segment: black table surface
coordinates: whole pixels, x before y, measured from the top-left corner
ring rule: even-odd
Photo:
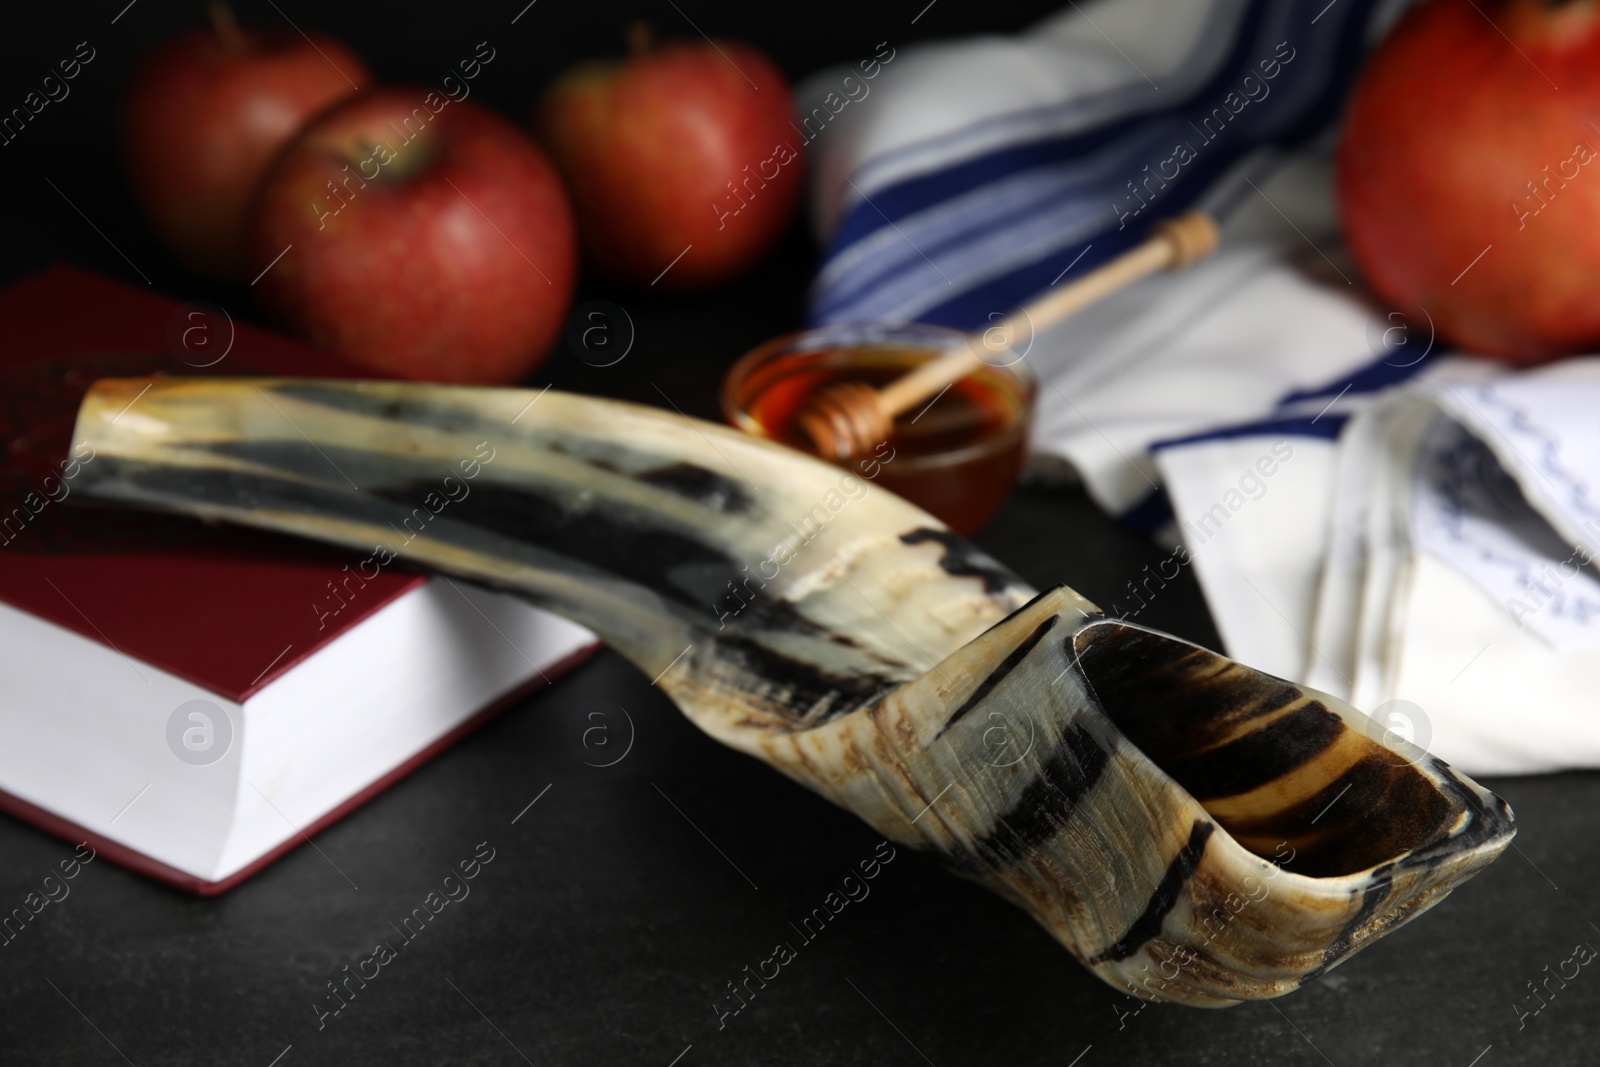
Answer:
[[[1598,945],[1600,774],[1490,780],[1514,807],[1522,829],[1514,850],[1435,909],[1292,996],[1218,1011],[1145,1006],[1100,983],[1018,910],[906,849],[738,1015],[718,1017],[729,984],[765,958],[879,840],[856,818],[697,731],[634,667],[604,651],[235,890],[215,900],[188,897],[101,861],[84,868],[66,897],[0,950],[0,1064],[643,1064],[1209,1064],[1595,1064],[1600,977],[1567,962],[1579,944]],[[755,41],[793,75],[915,39],[1021,28],[1058,5],[912,1],[890,4],[585,3],[512,0],[475,6],[353,3],[320,13],[307,4],[239,3],[242,21],[323,27],[355,45],[388,81],[431,81],[480,39],[505,55],[479,81],[479,99],[519,119],[542,84],[574,58],[611,51],[629,18],[651,18],[670,36],[707,32]],[[140,222],[117,171],[114,108],[134,62],[149,46],[197,18],[199,5],[112,1],[14,11],[0,48],[0,98],[8,108],[81,39],[98,50],[68,99],[52,105],[0,156],[1,278],[14,279],[62,259],[253,318],[248,291],[213,290],[182,273]],[[750,277],[716,295],[677,299],[615,290],[586,278],[578,298],[619,302],[636,323],[636,343],[622,363],[601,370],[558,350],[531,381],[715,415],[715,384],[743,349],[798,324],[816,248],[798,223],[775,255]],[[1039,587],[1066,582],[1105,604],[1160,550],[1107,518],[1077,490],[1020,489],[977,541]],[[326,985],[354,966],[484,841],[493,854],[464,899],[450,906],[334,1016]],[[20,903],[72,848],[29,825],[0,817],[0,908]],[[1141,620],[1216,648],[1219,643],[1193,579],[1185,573],[1149,605]],[[621,707],[633,723],[632,749],[615,766],[597,767],[568,741],[574,719]],[[1534,728],[1538,709],[1507,708]]]

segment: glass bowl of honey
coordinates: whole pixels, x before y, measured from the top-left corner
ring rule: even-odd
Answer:
[[[1025,462],[1036,393],[1036,382],[1019,355],[1006,348],[982,352],[980,366],[931,399],[895,418],[891,435],[870,451],[845,461],[823,457],[916,504],[965,536],[982,528],[1006,499]],[[979,342],[965,333],[933,325],[839,324],[810,329],[771,340],[746,353],[727,373],[720,392],[723,415],[733,427],[817,455],[817,449],[797,417],[819,391],[844,380],[880,387],[950,350]]]

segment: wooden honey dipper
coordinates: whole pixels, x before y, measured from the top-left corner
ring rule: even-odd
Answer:
[[[922,365],[879,389],[863,382],[838,382],[818,392],[797,415],[798,426],[809,436],[820,457],[842,460],[860,456],[890,436],[895,417],[977,369],[981,365],[985,334],[968,334],[968,343]],[[1026,322],[1035,330],[1046,328],[1104,297],[1158,271],[1182,268],[1211,254],[1219,243],[1216,222],[1204,212],[1190,212],[1155,223],[1148,239],[1063,288],[1055,290],[1012,313],[995,328],[1006,338],[1014,337],[1019,324]]]

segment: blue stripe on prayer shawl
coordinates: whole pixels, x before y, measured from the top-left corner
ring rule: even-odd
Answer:
[[[991,315],[1019,306],[1047,287],[1087,247],[1074,272],[1087,270],[1131,246],[1159,216],[1174,214],[1195,204],[1240,160],[1263,147],[1289,147],[1322,130],[1337,113],[1357,69],[1375,0],[1345,0],[1312,24],[1310,7],[1296,0],[1255,0],[1239,19],[1226,59],[1172,110],[1124,115],[1071,135],[1012,145],[876,190],[848,212],[831,245],[812,299],[812,322],[906,317],[966,329],[982,327]],[[1263,98],[1248,103],[1218,132],[1195,147],[1182,130],[1211,116],[1241,84],[1284,39],[1297,51]],[[1173,157],[1175,136],[1188,141],[1195,156],[1155,194],[1143,189],[1151,202],[1119,228],[1118,212],[1140,205],[1126,183]],[[937,211],[959,197],[971,197],[984,216],[971,221],[941,219]],[[1047,215],[1057,220],[1080,219],[1073,234],[1041,222]],[[1082,222],[1092,212],[1105,220],[1091,228]],[[859,255],[859,261],[836,267],[847,254]],[[873,238],[882,248],[856,248]],[[894,237],[881,233],[893,224]]]
[[[1409,357],[1402,351],[1391,355],[1383,357],[1360,369],[1340,376],[1328,384],[1309,389],[1290,392],[1279,401],[1280,406],[1302,401],[1326,398],[1330,399],[1350,393],[1363,394],[1380,391],[1408,380],[1422,371],[1426,358]]]

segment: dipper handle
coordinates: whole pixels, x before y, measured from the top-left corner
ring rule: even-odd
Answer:
[[[877,390],[859,383],[841,383],[819,392],[797,418],[800,425],[808,433],[821,456],[844,459],[863,453],[890,435],[895,416],[929,398],[978,368],[991,348],[985,338],[996,331],[1008,345],[1022,325],[1035,330],[1045,329],[1108,295],[1154,273],[1182,268],[1211,254],[1219,244],[1216,222],[1204,212],[1190,212],[1156,223],[1145,241],[1064,287],[1049,292],[1016,311],[987,332],[969,335],[967,344],[921,366]]]

